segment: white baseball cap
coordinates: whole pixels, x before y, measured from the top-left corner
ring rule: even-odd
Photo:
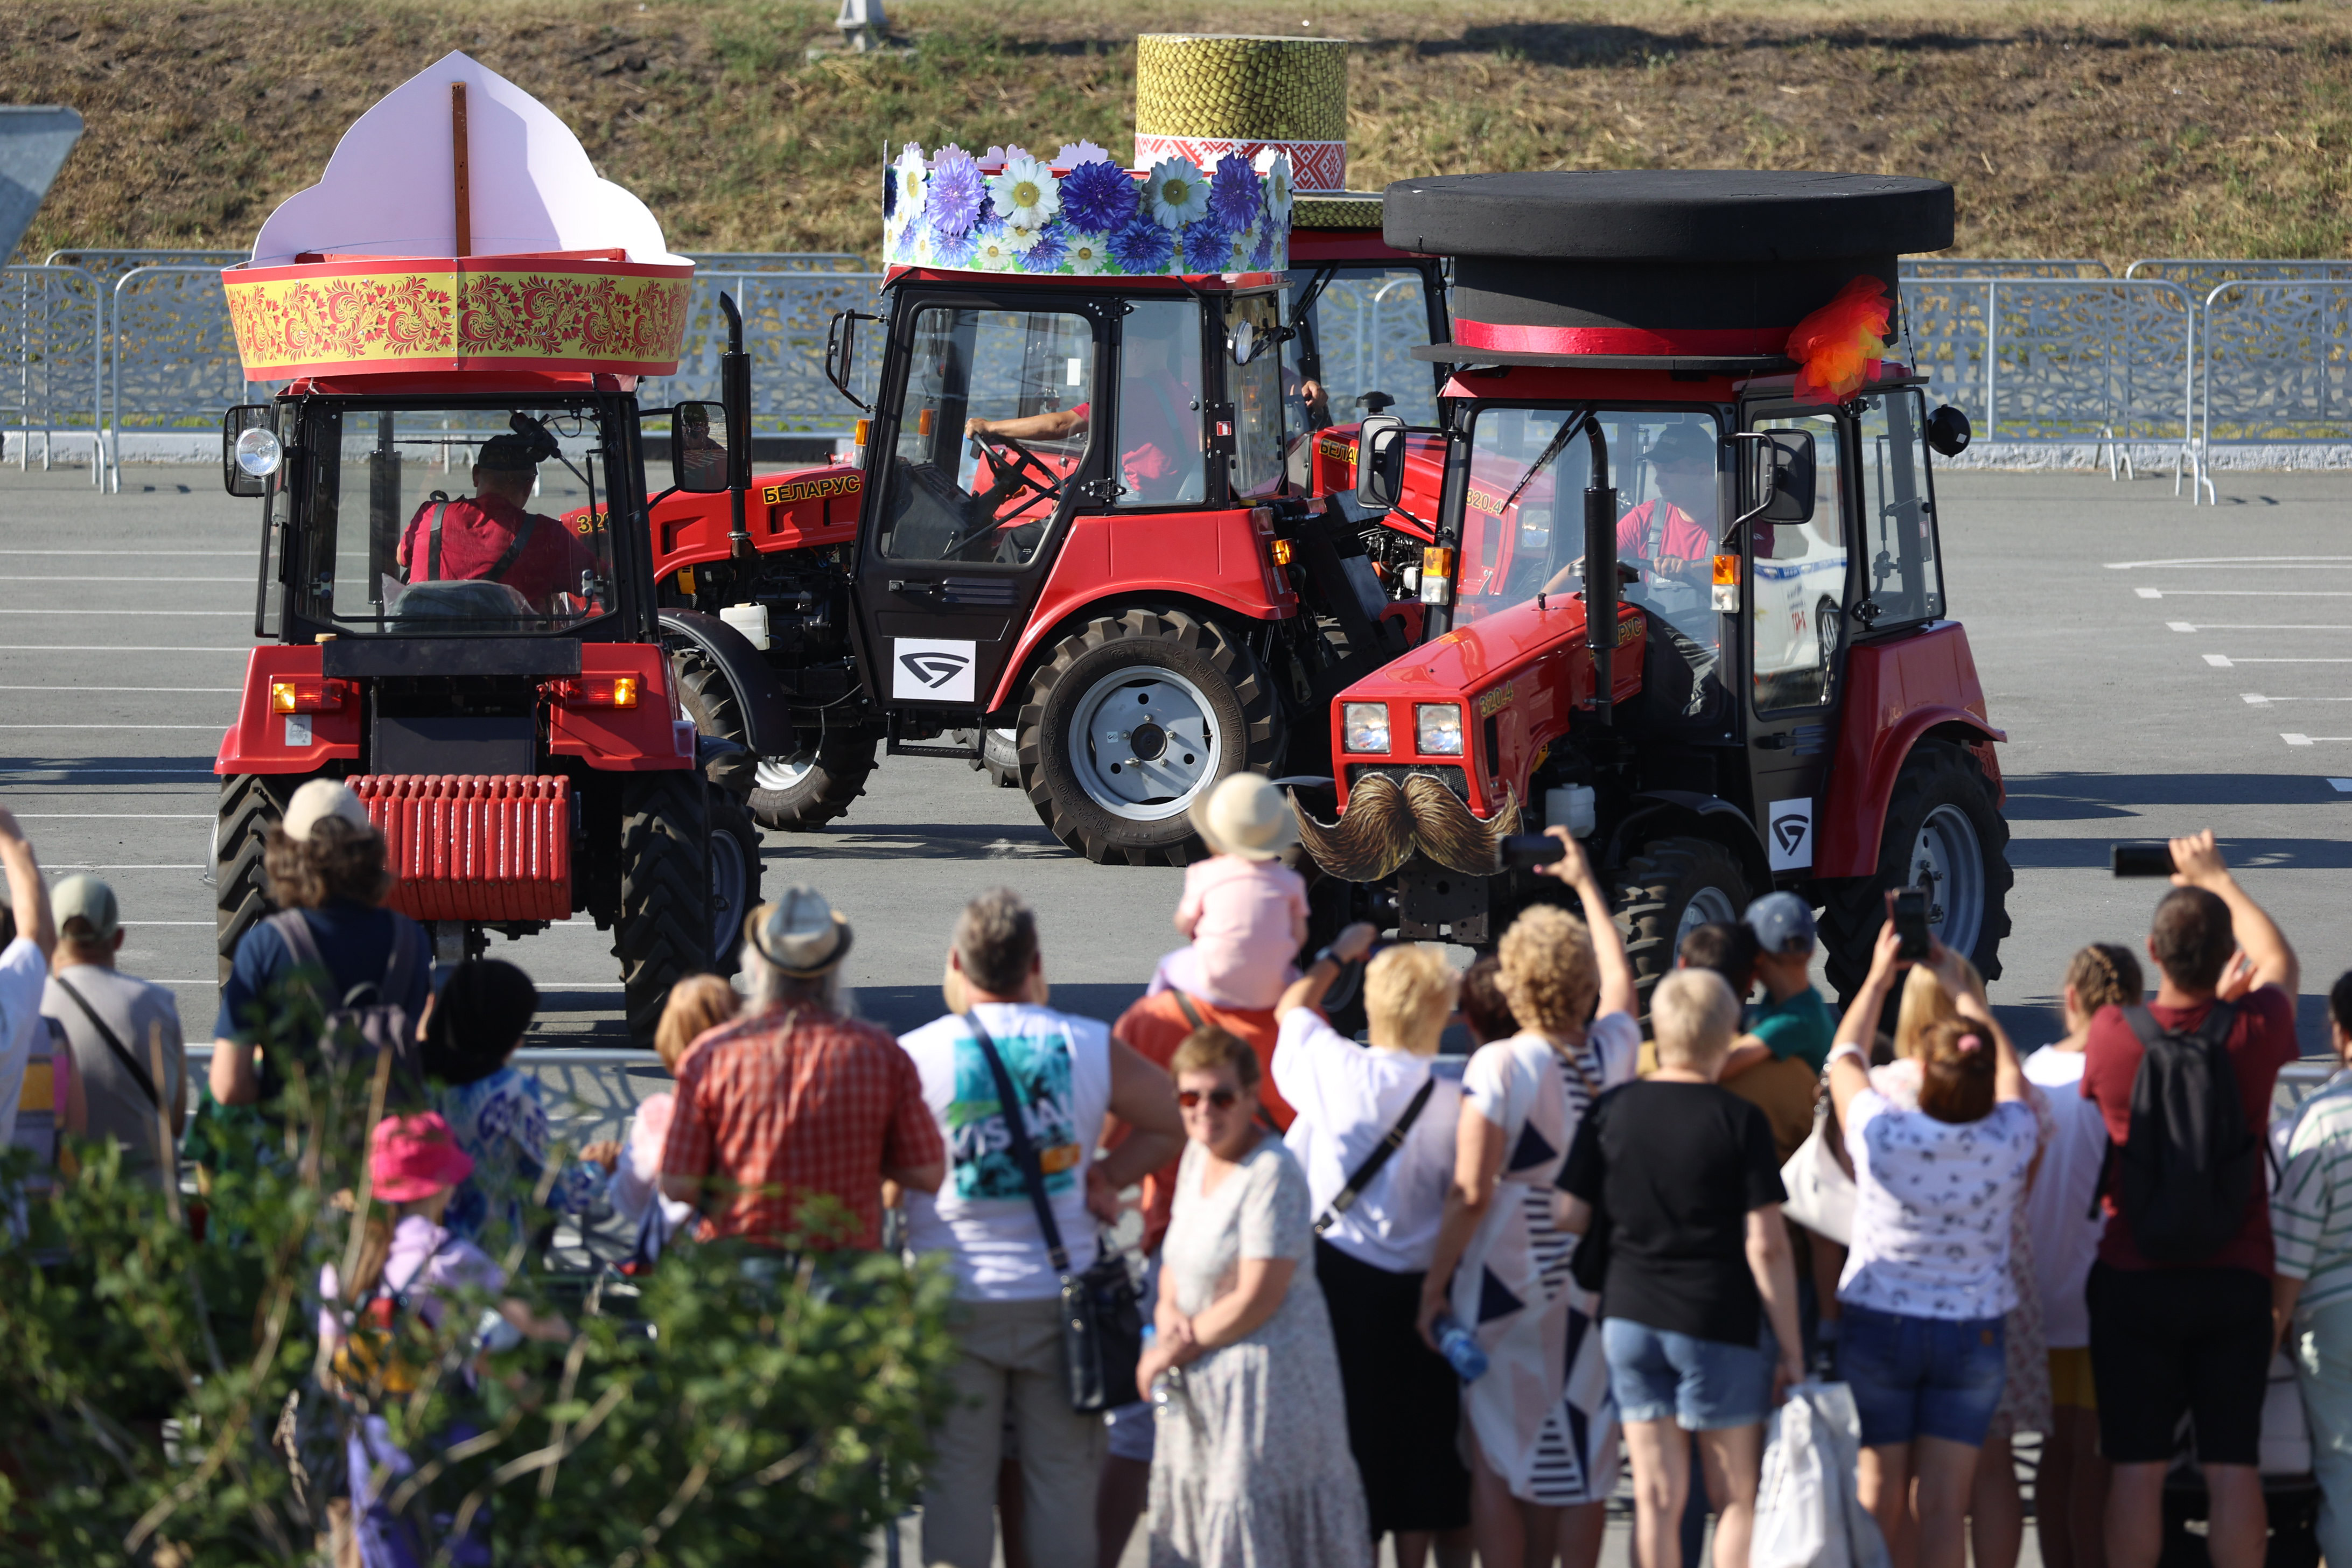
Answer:
[[[318,824],[331,817],[340,818],[363,829],[373,827],[362,802],[348,785],[336,780],[314,779],[301,785],[289,800],[281,826],[288,836],[298,842],[309,839]]]

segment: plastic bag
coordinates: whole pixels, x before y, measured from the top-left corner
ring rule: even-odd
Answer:
[[[1860,1420],[1847,1385],[1808,1382],[1793,1386],[1768,1426],[1749,1560],[1750,1568],[1888,1568],[1889,1557],[1874,1520],[1861,1505],[1856,1484]]]

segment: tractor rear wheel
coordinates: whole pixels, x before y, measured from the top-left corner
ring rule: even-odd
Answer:
[[[1250,651],[1219,626],[1181,611],[1135,609],[1117,618],[1098,618],[1060,643],[1035,673],[1019,719],[1019,776],[1040,816],[1061,842],[1098,863],[1183,865],[1205,852],[1191,824],[1189,807],[1225,778],[1245,770],[1265,772],[1280,754],[1284,725],[1272,681]]]
[[[1987,982],[2000,976],[2000,944],[2011,929],[2005,902],[2014,877],[2005,855],[2010,832],[1998,806],[1995,788],[1968,749],[1949,742],[1927,738],[1915,744],[1889,796],[1875,876],[1831,881],[1820,928],[1826,952],[1825,975],[1843,999],[1851,997],[1866,976],[1878,931],[1885,920],[1885,891],[1916,885],[1927,890],[1929,933],[1946,946],[1969,957]]]
[[[1741,919],[1750,897],[1745,875],[1734,856],[1721,843],[1696,837],[1675,837],[1653,841],[1627,861],[1616,882],[1614,910],[1634,973],[1641,1015],[1646,1016],[1650,996],[1659,980],[1674,969],[1682,940],[1693,928],[1711,922],[1736,923]]]
[[[268,830],[279,823],[290,796],[310,775],[231,775],[222,780],[214,836],[213,868],[215,889],[219,982],[229,979],[236,950],[245,934],[276,910],[262,861]]]
[[[715,790],[709,794],[710,832],[709,892],[712,923],[711,970],[721,974],[731,974],[739,968],[744,921],[760,900],[763,867],[761,830],[748,811],[731,796]]]
[[[614,926],[614,952],[620,961],[625,991],[625,1010],[633,1041],[649,1046],[670,988],[678,979],[711,967],[714,925],[711,879],[706,858],[706,837],[712,824],[705,781],[697,771],[677,770],[625,774],[621,799],[620,913]]]

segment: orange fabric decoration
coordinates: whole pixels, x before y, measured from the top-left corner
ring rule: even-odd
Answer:
[[[1893,307],[1881,279],[1867,274],[1850,280],[1829,303],[1807,317],[1791,331],[1785,352],[1801,365],[1794,385],[1795,397],[1801,402],[1834,403],[1852,395],[1876,370],[1891,346],[1885,337]]]

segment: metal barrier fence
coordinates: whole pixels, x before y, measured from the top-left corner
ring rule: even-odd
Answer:
[[[1927,258],[1909,259],[1898,265],[1902,279],[2046,278],[2050,279],[2105,278],[2113,276],[2105,262],[2092,258]]]
[[[53,465],[57,435],[79,429],[90,437],[92,484],[102,480],[98,433],[102,426],[103,287],[97,278],[77,267],[44,264],[0,268],[0,350],[10,362],[0,384],[0,429],[14,428],[19,433],[16,454],[19,468],[27,468],[36,437],[40,443],[40,467],[46,471]]]
[[[2214,445],[2338,445],[2352,443],[2352,400],[2347,400],[2347,376],[2352,363],[2352,267],[2336,277],[2223,282],[2204,297],[2199,412],[2200,496],[2219,504],[2207,467]]]
[[[779,268],[762,271],[732,265],[706,265],[698,258],[677,373],[642,383],[640,396],[646,405],[693,400],[719,400],[719,361],[727,345],[727,325],[718,301],[721,292],[733,296],[743,317],[745,345],[751,359],[754,433],[838,440],[850,438],[856,412],[827,381],[823,366],[828,328],[835,310],[878,311],[881,273]],[[869,399],[880,369],[881,334],[869,330],[857,335],[857,367],[852,380]]]
[[[2086,445],[2105,455],[2112,476],[2130,469],[2133,443],[2171,447],[2177,483],[2201,471],[2193,417],[2197,321],[2194,298],[2179,284],[2157,279],[1905,276],[1903,318],[1913,359],[1937,396],[1969,410],[1979,441],[2014,445]]]

